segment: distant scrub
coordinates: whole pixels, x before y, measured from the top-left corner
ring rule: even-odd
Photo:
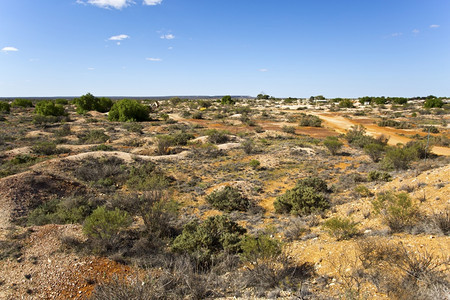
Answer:
[[[10,113],[10,105],[9,103],[4,101],[0,101],[0,112],[6,113]]]
[[[103,97],[102,98],[98,98],[89,93],[88,93],[78,98],[74,99],[74,104],[76,105],[78,114],[79,113],[84,113],[88,111],[93,111],[93,110],[101,112],[108,112],[111,108],[113,105],[113,103],[111,99]]]
[[[135,100],[125,99],[118,101],[114,104],[109,112],[108,118],[110,121],[129,122],[149,121],[149,115],[150,109],[146,106],[141,104]]]
[[[32,107],[33,105],[31,100],[25,99],[16,99],[12,102],[12,106],[19,107]]]

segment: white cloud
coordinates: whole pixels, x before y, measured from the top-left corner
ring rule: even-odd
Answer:
[[[440,26],[441,25],[434,24],[429,26],[431,27],[429,28],[439,28]]]
[[[173,47],[171,46],[167,48],[169,49],[167,50],[173,50]]]
[[[6,47],[5,47],[1,49],[1,51],[6,52],[15,52],[19,51],[18,49],[14,47],[8,47],[10,46]]]
[[[87,69],[91,71],[96,69],[92,67],[88,67]]]
[[[395,32],[397,33],[393,33],[392,32],[391,37],[397,37],[402,35],[404,33],[399,32]]]
[[[260,72],[267,72],[270,70],[263,68],[258,70]]]
[[[175,38],[176,37],[172,34],[165,34],[160,37],[162,39],[166,39],[171,40]]]
[[[100,7],[109,9],[110,8],[121,9],[126,7],[132,4],[134,4],[134,1],[130,0],[77,0],[77,3],[82,4],[86,4],[86,3]]]
[[[162,61],[162,59],[160,58],[146,58],[147,61],[151,61],[156,62]]]
[[[412,33],[416,34],[420,33],[420,30],[416,29],[415,29],[411,31],[413,32]]]
[[[156,5],[161,4],[163,0],[144,0],[143,3],[145,5],[153,6]]]
[[[121,35],[112,36],[107,40],[116,41],[122,41],[122,40],[130,38],[131,37],[125,34],[119,34]]]

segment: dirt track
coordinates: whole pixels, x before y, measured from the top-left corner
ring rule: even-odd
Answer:
[[[385,127],[380,127],[376,125],[372,124],[365,124],[366,129],[368,134],[374,136],[378,136],[382,134],[389,137],[388,145],[396,145],[399,143],[404,144],[411,140],[411,139],[397,134],[402,131],[401,130]],[[311,113],[319,116],[323,121],[324,119],[326,125],[331,128],[340,133],[344,133],[353,126],[361,123],[351,120],[346,118],[338,115],[334,115],[327,113]],[[450,148],[437,146],[434,146],[431,151],[435,154],[440,155],[450,156]],[[406,130],[405,133],[409,133]]]

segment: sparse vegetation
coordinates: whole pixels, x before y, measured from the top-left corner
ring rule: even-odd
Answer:
[[[149,113],[150,111],[148,107],[141,104],[135,100],[124,99],[116,102],[111,108],[108,115],[108,119],[111,121],[128,122],[134,122],[149,121]]]
[[[241,193],[238,189],[228,186],[222,188],[213,192],[206,197],[206,201],[211,204],[215,208],[228,212],[235,210],[242,211],[246,211],[250,205],[250,201],[245,197]]]

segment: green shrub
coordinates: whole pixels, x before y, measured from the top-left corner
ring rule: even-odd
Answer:
[[[125,99],[118,101],[114,104],[109,112],[108,119],[111,121],[118,121],[122,122],[133,121],[131,122],[148,121],[149,119],[149,113],[150,111],[148,107],[141,104],[135,100]]]
[[[364,145],[364,152],[371,158],[373,162],[378,162],[384,154],[386,147],[385,145],[378,143],[371,143]]]
[[[33,118],[32,123],[37,125],[44,126],[44,127],[48,125],[46,124],[52,124],[61,121],[61,117],[53,116],[35,115]]]
[[[198,262],[201,267],[208,267],[214,258],[225,252],[232,253],[239,253],[241,250],[241,241],[246,230],[228,217],[223,215],[210,217],[200,224],[196,221],[192,221],[185,226],[181,234],[172,242],[172,250],[179,253],[187,253],[197,258]]]
[[[409,195],[406,193],[401,193],[395,194],[392,192],[386,192],[378,195],[376,200],[372,202],[375,213],[381,215],[385,223],[394,231],[400,231],[408,227],[411,227],[415,225],[419,219],[419,215],[417,206],[413,202]]]
[[[368,197],[373,196],[373,194],[366,186],[362,185],[358,185],[354,190],[358,195],[364,197]]]
[[[252,160],[251,160],[249,164],[251,168],[255,169],[255,170],[259,168],[261,164],[259,160],[254,159]]]
[[[408,169],[412,161],[417,160],[417,150],[413,148],[403,147],[392,147],[387,151],[385,156],[381,162],[382,168],[386,170],[404,170]]]
[[[342,108],[352,108],[354,107],[353,102],[349,99],[342,99],[339,103],[339,107]]]
[[[214,208],[225,211],[229,212],[235,210],[241,211],[245,211],[250,207],[250,202],[247,198],[242,195],[238,189],[228,186],[220,189],[213,192],[206,197],[206,201],[211,204]]]
[[[70,135],[72,133],[70,125],[66,124],[63,124],[60,129],[55,130],[54,135],[58,137],[64,137]]]
[[[319,127],[321,127],[322,121],[319,117],[312,115],[301,114],[300,121],[300,126]]]
[[[123,128],[131,132],[134,132],[140,134],[142,133],[143,126],[139,123],[135,122],[128,122],[130,123],[125,123],[123,126]]]
[[[172,134],[174,146],[175,145],[179,146],[183,146],[187,145],[188,141],[195,138],[196,137],[192,134],[184,132],[180,132],[173,135]]]
[[[0,112],[3,113],[10,113],[10,105],[9,103],[4,101],[0,101]]]
[[[262,235],[254,236],[246,235],[243,239],[241,243],[241,247],[242,251],[241,257],[246,261],[254,263],[260,260],[264,260],[273,259],[281,255],[282,251],[282,244],[279,240],[272,238],[266,234],[260,234]]]
[[[427,126],[423,128],[423,132],[427,132],[434,133],[436,134],[440,132],[438,128],[435,126]]]
[[[221,102],[222,105],[233,105],[237,102],[234,100],[233,100],[231,96],[227,95],[227,96],[222,97]]]
[[[104,113],[110,111],[113,105],[113,101],[110,98],[102,97],[100,98],[99,99],[97,105],[96,104],[95,109],[96,111]]]
[[[43,141],[45,142],[40,142],[32,146],[31,148],[34,153],[44,155],[52,155],[57,153],[57,147],[55,143],[51,142],[47,142]]]
[[[297,133],[296,132],[296,130],[294,126],[288,126],[284,125],[282,128],[282,131],[286,133],[293,134]]]
[[[163,136],[159,136],[157,137],[156,146],[156,154],[159,155],[166,155],[170,154],[170,147],[171,147],[175,144],[174,139],[172,136],[165,135]]]
[[[192,115],[192,119],[199,119],[197,120],[203,119],[203,115],[202,112],[198,111],[196,113],[195,111]]]
[[[68,100],[66,99],[56,99],[55,102],[55,104],[63,105],[67,105],[68,104]]]
[[[276,199],[274,203],[274,206],[277,213],[290,213],[304,215],[325,210],[330,206],[328,199],[325,197],[324,193],[328,191],[326,184],[322,179],[315,177],[310,177],[298,182],[296,186],[292,189],[287,191]]]
[[[100,145],[94,146],[90,149],[93,151],[115,151],[115,148],[109,145],[101,144]]]
[[[339,151],[342,148],[343,144],[337,137],[327,137],[324,141],[323,143],[325,147],[329,150],[332,155],[336,155]]]
[[[90,130],[90,131],[80,134],[78,137],[81,143],[86,144],[95,144],[104,143],[109,140],[110,137],[102,130]]]
[[[99,247],[106,248],[112,247],[118,240],[119,234],[129,226],[131,225],[132,219],[127,212],[117,209],[110,211],[103,206],[101,206],[94,210],[90,216],[85,219],[83,226],[83,231],[90,239],[99,244]]]
[[[74,104],[75,104],[77,108],[77,112],[81,114],[90,111],[108,112],[111,108],[113,105],[113,103],[111,99],[103,97],[102,98],[98,98],[89,93],[88,93],[78,98],[74,99]]]
[[[21,154],[17,155],[12,159],[10,161],[11,164],[16,165],[25,164],[33,162],[36,160],[36,157],[31,156],[26,154]]]
[[[338,240],[345,240],[349,239],[358,234],[358,229],[356,228],[357,224],[348,218],[333,217],[333,218],[328,219],[323,223],[323,228],[328,231],[330,235],[334,236]]]
[[[225,143],[229,141],[229,138],[227,132],[223,131],[219,131],[215,129],[212,129],[205,132],[208,137],[208,141],[211,143],[216,144],[221,144]]]
[[[430,98],[425,101],[424,106],[426,108],[442,108],[444,104],[443,100],[438,98]]]
[[[170,183],[170,179],[163,174],[156,166],[153,162],[147,162],[136,167],[133,166],[130,171],[129,177],[126,183],[129,188],[136,190],[148,191],[155,190],[162,190],[168,187]]]
[[[17,107],[32,107],[33,105],[31,100],[25,99],[16,99],[12,102],[12,106]]]
[[[390,174],[386,172],[382,172],[374,170],[375,171],[370,171],[368,174],[368,180],[371,181],[382,181],[387,182],[391,181],[392,178]]]
[[[370,136],[366,135],[366,130],[364,126],[360,125],[354,125],[348,130],[347,131],[344,137],[348,142],[350,144],[359,148],[364,148],[366,144],[367,145],[372,143],[376,143],[384,145],[388,144],[387,143],[387,139],[383,136],[381,136],[377,139],[374,138]]]
[[[58,105],[51,101],[45,100],[36,103],[35,109],[35,113],[39,115],[46,116],[61,116],[66,115],[66,113],[63,106],[62,105]]]

